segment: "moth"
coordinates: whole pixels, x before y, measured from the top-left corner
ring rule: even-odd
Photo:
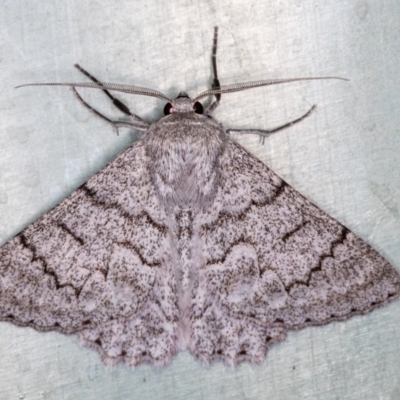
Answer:
[[[271,345],[283,341],[289,331],[348,319],[386,304],[400,295],[399,274],[388,262],[368,245],[301,195],[230,137],[232,132],[255,133],[264,138],[307,117],[315,107],[296,120],[270,131],[225,129],[211,116],[220,103],[222,94],[284,82],[325,78],[278,79],[220,86],[216,68],[217,32],[215,28],[212,57],[214,77],[211,88],[192,99],[183,91],[173,100],[155,90],[134,86],[102,83],[82,68],[77,66],[92,82],[51,84],[70,86],[83,105],[118,128],[124,126],[144,132],[141,139],[133,144],[57,206],[0,248],[0,319],[21,326],[29,326],[41,331],[56,331],[66,334],[76,334],[84,346],[97,350],[106,366],[121,363],[133,366],[146,362],[156,366],[166,365],[181,350],[187,350],[204,363],[220,360],[232,365],[243,362],[262,363]],[[131,112],[127,106],[111,95],[110,90],[155,97],[166,101],[165,116],[151,125]],[[81,87],[100,89],[109,97],[117,108],[130,118],[130,122],[113,121],[90,106],[76,90]],[[205,111],[199,100],[214,95],[216,99]]]

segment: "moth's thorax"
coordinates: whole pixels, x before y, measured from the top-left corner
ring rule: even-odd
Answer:
[[[149,167],[155,187],[164,204],[178,206],[182,208],[194,208],[203,207],[211,201],[215,194],[219,178],[218,159],[220,153],[226,139],[226,134],[218,123],[208,117],[191,112],[183,113],[178,112],[165,117],[151,125],[144,138],[147,155],[150,163]]]

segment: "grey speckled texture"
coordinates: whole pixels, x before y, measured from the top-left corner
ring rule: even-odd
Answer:
[[[178,3],[162,2],[58,2],[22,3],[3,1],[0,20],[2,46],[0,76],[3,88],[0,100],[1,125],[0,190],[0,235],[3,242],[55,205],[131,142],[136,135],[123,132],[117,138],[108,126],[83,109],[66,88],[13,89],[17,84],[44,81],[70,81],[81,77],[72,66],[76,61],[103,80],[152,87],[173,97],[182,89],[194,94],[208,87],[210,77],[210,46],[213,25],[220,25],[220,76],[222,84],[258,79],[307,75],[338,75],[352,78],[350,83],[322,82],[289,84],[225,96],[215,117],[226,126],[241,128],[269,128],[299,116],[315,103],[319,106],[313,116],[291,129],[280,133],[261,146],[256,138],[239,138],[241,143],[299,191],[375,247],[398,269],[400,257],[399,175],[398,156],[400,146],[399,127],[399,25],[396,17],[400,11],[399,2],[290,0],[285,2],[249,2],[231,1]],[[178,399],[220,398],[387,399],[399,399],[400,305],[396,302],[365,317],[290,334],[285,345],[275,347],[260,368],[245,364],[233,371],[220,363],[204,369],[187,353],[180,354],[169,367],[161,372],[145,366],[133,371],[120,367],[106,371],[94,352],[81,350],[76,340],[54,333],[41,333],[4,323],[0,325],[1,381],[0,398],[58,399],[81,398],[123,399],[128,397]],[[150,120],[158,119],[164,105],[161,101],[133,96],[128,101],[134,112]],[[91,92],[86,97],[107,112],[112,112],[101,97]]]

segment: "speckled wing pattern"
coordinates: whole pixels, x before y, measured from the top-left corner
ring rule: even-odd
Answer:
[[[246,361],[258,363],[263,361],[271,345],[284,340],[288,331],[348,318],[353,315],[365,313],[397,297],[400,291],[399,275],[377,252],[299,194],[241,146],[228,139],[218,142],[221,149],[215,169],[178,167],[188,174],[188,183],[194,174],[216,184],[214,191],[205,186],[213,196],[210,203],[183,191],[194,207],[167,206],[160,200],[150,167],[158,156],[149,157],[145,140],[135,143],[59,205],[0,248],[0,320],[45,331],[53,330],[68,334],[77,334],[82,344],[97,350],[105,364],[112,365],[123,362],[133,367],[145,361],[157,366],[166,365],[180,349],[187,349],[201,361],[221,360],[233,365]],[[203,137],[217,129],[218,135],[223,135],[208,118],[209,129],[195,120],[197,138]],[[170,153],[170,143],[159,157],[173,157],[174,169],[181,161]],[[161,182],[169,191],[168,174],[163,165]],[[183,190],[186,186],[175,176],[172,182]],[[202,152],[195,151],[196,157],[204,157]]]
[[[262,362],[270,346],[285,339],[287,331],[299,329],[311,325],[320,325],[365,313],[397,297],[400,291],[399,275],[394,268],[372,248],[339,223],[312,204],[253,156],[236,143],[228,141],[220,160],[221,182],[213,205],[205,212],[196,216],[194,226],[198,226],[197,240],[202,263],[199,273],[198,289],[192,303],[191,314],[193,332],[190,344],[190,351],[202,360],[221,359],[231,364],[236,364],[242,361]]]
[[[0,318],[18,325],[30,326],[38,330],[55,330],[66,334],[79,333],[82,344],[100,351],[103,362],[109,365],[124,361],[132,365],[145,361],[150,361],[157,365],[165,364],[175,352],[175,329],[178,316],[175,304],[174,282],[171,261],[171,247],[165,212],[158,204],[150,178],[147,161],[142,143],[138,142],[121,154],[103,170],[93,177],[59,205],[23,231],[0,249]]]

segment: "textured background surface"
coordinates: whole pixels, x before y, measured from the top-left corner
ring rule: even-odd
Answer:
[[[370,243],[400,270],[400,133],[399,94],[400,4],[397,0],[377,1],[342,1],[294,0],[278,1],[236,0],[170,2],[158,1],[39,1],[20,2],[3,0],[0,18],[0,201],[0,242],[4,242],[61,200],[136,138],[136,134],[122,129],[118,138],[110,127],[81,107],[66,88],[29,88],[14,90],[14,86],[26,82],[79,81],[85,80],[72,66],[76,61],[105,81],[152,87],[174,97],[182,89],[193,95],[205,89],[211,81],[210,52],[214,24],[220,26],[219,59],[221,83],[230,83],[267,78],[328,75],[332,74],[351,78],[351,82],[327,81],[296,83],[226,95],[216,116],[226,127],[259,128],[273,127],[302,115],[313,103],[318,105],[317,111],[304,122],[271,138],[262,147],[256,136],[237,139],[302,193]],[[309,399],[400,399],[400,301],[366,316],[290,334],[287,342],[274,348],[260,367],[243,365],[234,370],[218,363],[206,369],[186,353],[182,353],[165,369],[159,371],[145,365],[133,371],[122,366],[106,371],[95,352],[80,348],[76,338],[0,323],[0,399],[124,399],[128,398],[193,399],[211,398],[228,399],[300,398]],[[128,101],[133,111],[150,121],[160,118],[164,105],[160,100],[131,96]],[[98,93],[87,91],[85,97],[110,115],[117,115]]]

